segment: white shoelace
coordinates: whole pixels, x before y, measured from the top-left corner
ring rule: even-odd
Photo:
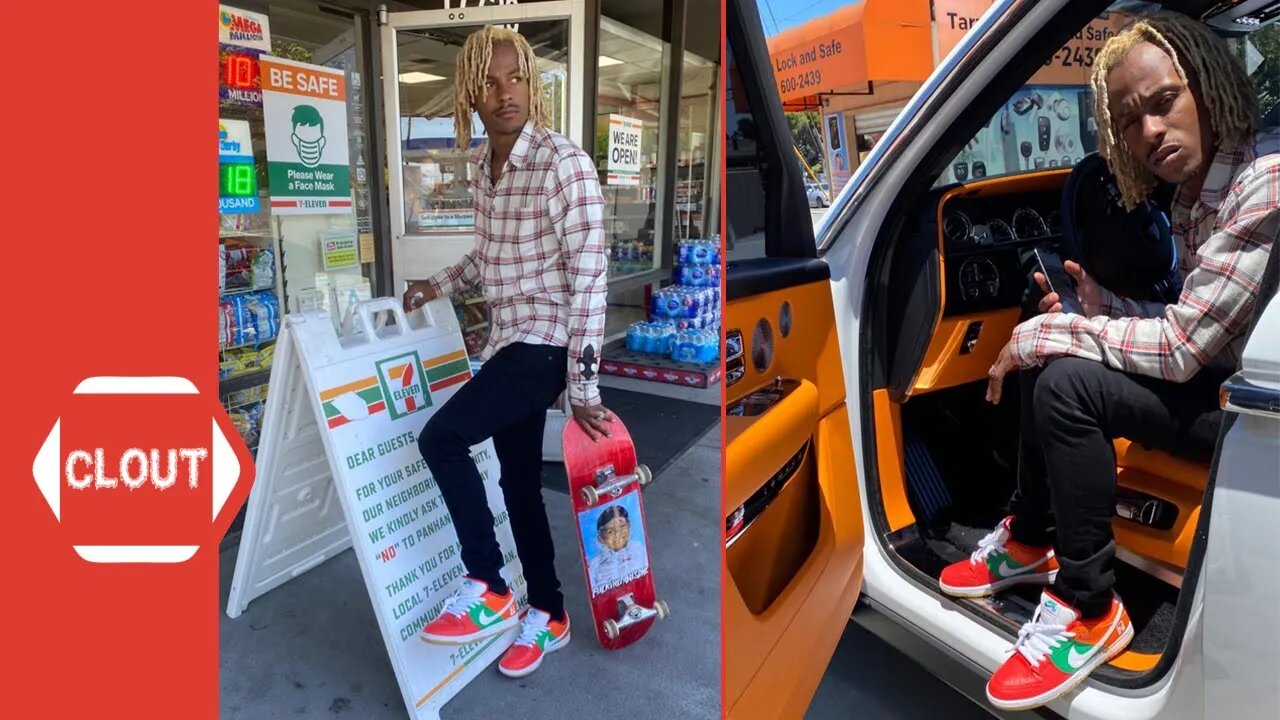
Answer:
[[[444,612],[450,614],[461,617],[466,616],[473,607],[482,604],[482,598],[471,596],[462,595],[460,591],[447,602]]]
[[[1034,667],[1038,667],[1050,652],[1067,640],[1073,638],[1075,634],[1067,631],[1064,625],[1039,622],[1040,612],[1039,608],[1031,621],[1023,625],[1019,632],[1018,638],[1014,645],[1013,650],[1021,654]]]
[[[1003,523],[993,531],[979,541],[977,548],[971,555],[971,564],[982,562],[994,553],[1004,551],[1009,535]]]
[[[540,632],[549,626],[545,624],[541,624],[526,620],[521,626],[521,631],[514,645],[530,646],[534,645]]]

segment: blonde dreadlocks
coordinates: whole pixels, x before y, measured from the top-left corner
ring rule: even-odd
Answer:
[[[486,94],[485,84],[494,45],[509,45],[515,49],[520,70],[529,84],[530,92],[529,115],[536,127],[546,127],[550,121],[550,111],[537,71],[536,56],[526,39],[518,33],[504,28],[487,25],[468,36],[456,59],[456,77],[454,87],[454,123],[457,146],[461,149],[469,148],[472,137],[471,121],[473,108]]]
[[[1145,42],[1155,45],[1170,57],[1181,80],[1189,85],[1196,83],[1198,104],[1207,111],[1214,140],[1221,147],[1232,148],[1249,141],[1257,121],[1258,107],[1252,81],[1224,41],[1201,23],[1182,14],[1168,11],[1158,11],[1139,19],[1108,40],[1095,62],[1091,82],[1100,151],[1115,176],[1127,208],[1131,209],[1145,200],[1156,186],[1156,178],[1127,148],[1119,128],[1114,126],[1109,109],[1107,77],[1111,70],[1120,65],[1135,46]],[[1204,148],[1207,163],[1213,148]]]

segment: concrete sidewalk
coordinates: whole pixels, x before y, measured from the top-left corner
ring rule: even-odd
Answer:
[[[574,535],[574,519],[567,496],[553,491],[543,491],[557,545],[557,565],[567,606],[576,628],[570,645],[547,658],[539,672],[517,681],[506,678],[491,666],[443,708],[442,717],[459,720],[482,718],[556,719],[603,714],[612,720],[720,718],[720,430],[718,424],[645,490],[645,507],[656,586],[673,613],[637,644],[615,653],[601,649],[591,628],[582,567]],[[237,551],[231,546],[220,555],[220,718],[231,720],[294,717],[343,717],[373,720],[408,718],[354,555],[348,551],[258,599],[235,621],[225,617],[225,608]]]

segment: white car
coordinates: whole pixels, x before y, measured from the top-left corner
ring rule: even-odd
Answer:
[[[944,565],[965,556],[1000,517],[1011,487],[1018,433],[1016,409],[982,402],[987,370],[1020,317],[1026,245],[1055,239],[1065,180],[1090,148],[1085,124],[1075,136],[1037,137],[1058,122],[1036,124],[1042,108],[1068,123],[1090,108],[1084,87],[1027,87],[1029,78],[1052,62],[1090,63],[1116,8],[1104,0],[996,0],[936,68],[853,175],[845,191],[810,235],[804,175],[785,154],[789,137],[755,0],[728,0],[726,24],[730,84],[727,126],[753,126],[758,142],[729,156],[726,296],[726,359],[724,694],[727,717],[736,720],[802,717],[850,618],[901,649],[994,714],[983,689],[1038,602],[1038,590],[1007,591],[986,599],[954,599],[940,593],[937,576]],[[1280,249],[1275,247],[1259,293],[1257,314],[1239,371],[1220,388],[1221,427],[1207,439],[1211,462],[1198,462],[1117,439],[1117,589],[1129,608],[1136,635],[1128,650],[1092,673],[1079,687],[1034,713],[1069,720],[1260,720],[1280,717],[1280,314],[1275,294]],[[1257,51],[1244,43],[1275,20],[1280,2],[1171,0],[1161,3],[1241,40],[1241,57]],[[1029,116],[1024,143],[984,144],[983,134],[999,136],[1007,107],[1006,128]],[[1257,72],[1274,72],[1278,58],[1268,58]]]
[[[810,182],[805,185],[807,201],[810,208],[822,208],[827,207],[830,203],[830,192],[828,183],[823,183],[820,185]]]

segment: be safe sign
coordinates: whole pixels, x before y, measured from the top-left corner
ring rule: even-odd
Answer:
[[[271,210],[275,215],[298,214],[349,214],[352,207],[347,119],[345,74],[340,70],[263,55],[260,64]]]
[[[612,113],[609,117],[608,159],[606,184],[617,186],[638,186],[640,182],[641,140],[643,124],[640,120]]]

